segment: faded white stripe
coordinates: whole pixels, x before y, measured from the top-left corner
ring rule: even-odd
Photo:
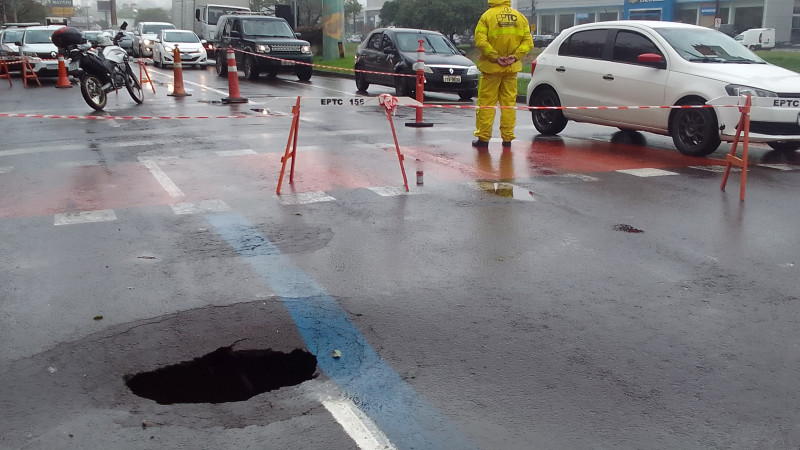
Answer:
[[[654,177],[659,176],[678,175],[677,173],[664,170],[660,169],[650,168],[643,168],[641,169],[635,169],[617,170],[616,172],[635,176],[640,177]]]
[[[223,157],[238,156],[249,155],[253,155],[258,154],[254,150],[250,149],[240,149],[242,150],[237,150],[217,151],[215,152],[218,156]]]
[[[317,191],[315,192],[310,192],[294,194],[283,194],[275,196],[281,204],[288,205],[305,204],[321,202],[334,201],[337,199],[328,195],[325,192]]]
[[[405,195],[410,195],[419,194],[423,193],[423,190],[415,186],[409,186],[409,190],[407,193],[404,186],[389,186],[387,187],[369,187],[368,189],[373,192],[381,196],[385,197]]]
[[[117,219],[114,210],[98,210],[96,211],[86,211],[69,213],[55,214],[54,226],[77,224],[97,222],[115,221]]]
[[[223,200],[209,200],[196,203],[188,203],[184,202],[171,205],[170,206],[174,213],[178,215],[205,213],[225,212],[230,210],[230,208]]]
[[[151,173],[170,196],[175,197],[184,197],[185,195],[172,181],[160,168],[156,162],[152,160],[143,160],[142,163]]]
[[[360,449],[367,450],[384,450],[395,449],[386,436],[364,415],[355,406],[352,402],[346,399],[339,399],[335,400],[327,400],[322,402],[326,409],[331,413],[334,418],[357,445]]]

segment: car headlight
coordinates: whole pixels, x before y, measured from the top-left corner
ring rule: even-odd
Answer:
[[[725,87],[727,93],[731,96],[735,96],[748,95],[756,97],[778,97],[777,93],[749,86],[730,84]]]
[[[269,53],[271,50],[270,46],[261,44],[256,46],[256,51],[260,53]]]
[[[477,66],[473,65],[474,66],[470,66],[467,71],[467,75],[479,75],[480,73],[479,68],[478,70]]]
[[[309,45],[305,45],[301,47],[301,53],[306,54],[310,54],[311,52],[311,46]]]

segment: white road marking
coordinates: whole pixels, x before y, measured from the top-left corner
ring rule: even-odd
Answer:
[[[717,173],[725,173],[725,166],[711,165],[713,166],[687,166],[690,168],[700,170]],[[732,167],[730,172],[741,172],[741,169],[737,167]]]
[[[652,177],[659,176],[678,175],[678,173],[668,171],[660,169],[650,168],[643,168],[641,169],[635,169],[617,170],[616,172],[635,176],[640,177]]]
[[[156,161],[151,159],[144,159],[140,161],[151,173],[170,196],[178,198],[179,197],[184,197],[185,195],[159,167]]]
[[[213,213],[229,211],[230,207],[222,200],[208,200],[200,202],[192,203],[184,202],[171,205],[170,206],[175,214],[182,215],[204,213]]]
[[[318,191],[314,192],[309,192],[294,194],[283,194],[275,196],[282,205],[292,205],[316,203],[320,202],[335,201],[336,199],[328,195],[325,192]]]
[[[373,192],[381,196],[385,197],[405,195],[409,195],[422,194],[423,190],[415,186],[410,185],[407,193],[404,186],[398,186],[376,187],[369,187],[368,189]]]
[[[594,182],[599,181],[599,178],[582,174],[572,173],[567,173],[560,176],[567,178],[575,178],[585,182]]]
[[[334,400],[324,400],[322,403],[340,425],[361,450],[392,450],[396,448],[388,439],[350,400],[344,399],[338,399]]]
[[[763,167],[770,168],[782,171],[792,171],[796,168],[792,166],[787,164],[757,164],[758,166]]]
[[[237,150],[217,151],[215,152],[218,156],[223,157],[239,156],[248,155],[254,155],[258,153],[251,149],[240,149],[242,150]]]
[[[113,221],[117,220],[114,210],[98,210],[96,211],[84,211],[80,212],[56,214],[54,221],[54,226],[77,224],[99,222]]]
[[[58,167],[67,168],[83,167],[98,166],[101,164],[96,161],[68,161],[66,162],[62,162],[57,164]]]
[[[37,153],[61,151],[79,150],[83,150],[89,147],[85,144],[60,144],[46,145],[43,143],[42,145],[34,147],[16,149],[12,149],[0,151],[0,157],[5,156],[16,156]]]

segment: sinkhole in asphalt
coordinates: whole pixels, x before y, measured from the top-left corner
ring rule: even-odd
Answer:
[[[193,403],[219,403],[243,401],[262,393],[284,387],[296,385],[313,378],[317,367],[317,358],[305,349],[296,349],[288,353],[268,349],[264,350],[234,350],[230,347],[222,347],[199,358],[163,367],[152,371],[125,375],[123,378],[127,386],[135,395],[153,400],[160,404]]]

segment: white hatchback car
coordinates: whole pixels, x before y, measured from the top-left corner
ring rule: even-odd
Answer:
[[[800,74],[767,63],[728,36],[713,29],[672,22],[644,21],[613,21],[579,25],[563,31],[535,60],[531,71],[532,77],[527,89],[528,106],[562,106],[566,107],[702,105],[717,97],[746,95],[775,98],[775,107],[754,107],[750,114],[750,142],[765,142],[775,150],[792,151],[800,149]],[[709,108],[615,109],[571,109],[531,110],[534,127],[544,135],[556,135],[566,127],[568,120],[611,126],[624,130],[638,130],[671,136],[677,149],[685,155],[703,156],[713,153],[722,140],[732,141],[741,115],[736,107]]]
[[[154,64],[158,67],[165,67],[174,63],[174,49],[177,45],[181,55],[181,64],[186,67],[191,66],[198,68],[208,64],[207,53],[203,45],[204,41],[201,41],[197,35],[192,30],[169,29],[165,29],[160,31],[154,40],[153,49],[153,58]]]

